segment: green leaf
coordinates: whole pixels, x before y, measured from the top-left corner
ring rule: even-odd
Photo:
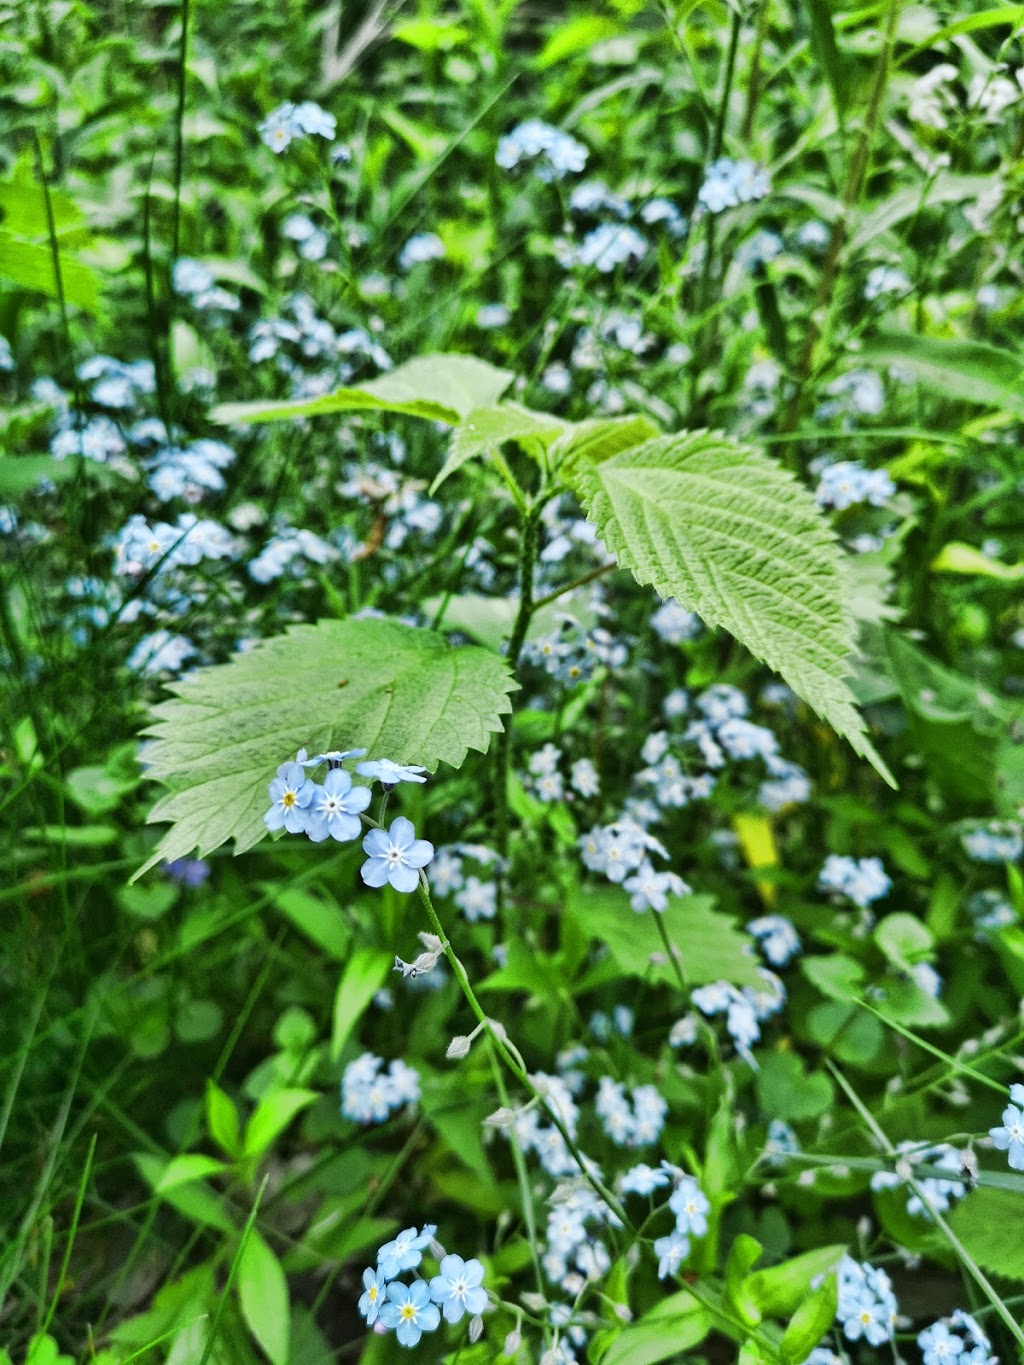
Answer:
[[[841,126],[848,106],[848,74],[845,61],[837,45],[829,0],[806,0],[811,29],[811,47],[818,66],[824,70],[831,89],[837,116]]]
[[[694,985],[723,980],[739,985],[763,985],[757,971],[757,961],[749,955],[750,939],[736,929],[732,920],[712,910],[713,898],[700,895],[671,899],[661,918],[670,942],[679,947],[683,978]],[[606,944],[616,975],[646,978],[653,983],[679,984],[671,964],[661,962],[651,966],[651,954],[664,958],[664,945],[652,912],[634,913],[625,892],[615,887],[585,887],[572,897],[568,908],[578,919],[585,934]],[[586,977],[575,989],[587,989]]]
[[[971,545],[956,541],[948,542],[930,564],[931,571],[967,575],[976,575],[1008,582],[1017,582],[1024,578],[1024,564],[1009,565],[991,557]]]
[[[847,1001],[857,996],[864,978],[864,969],[856,960],[840,953],[830,955],[802,957],[800,963],[801,969],[809,980],[825,995],[834,1000]]]
[[[259,1102],[246,1127],[242,1153],[248,1158],[259,1158],[267,1152],[281,1133],[289,1126],[296,1116],[316,1100],[319,1096],[316,1092],[304,1089],[291,1088],[272,1091]]]
[[[173,789],[151,810],[148,821],[173,824],[136,877],[160,861],[185,856],[198,847],[201,856],[234,838],[236,853],[244,852],[265,835],[266,789],[278,766],[305,745],[311,752],[366,746],[371,754],[435,769],[439,761],[458,767],[470,748],[485,750],[504,713],[510,710],[508,694],[515,687],[506,662],[487,650],[471,647],[453,650],[441,635],[385,620],[323,620],[315,626],[297,626],[223,665],[198,670],[170,687],[175,697],[155,707],[145,758],[147,773]]]
[[[619,417],[588,420],[571,425],[566,432],[553,443],[550,452],[552,463],[556,468],[572,459],[585,459],[597,463],[661,435],[659,428],[644,415],[632,414]]]
[[[348,955],[351,933],[338,906],[307,889],[299,887],[283,887],[273,883],[260,883],[260,889],[292,924],[297,929],[337,962],[346,962]]]
[[[227,1169],[224,1162],[201,1154],[186,1154],[170,1159],[157,1179],[153,1187],[155,1193],[164,1194],[181,1186],[194,1183],[214,1174],[219,1174]]]
[[[726,1297],[746,1325],[755,1327],[760,1323],[762,1315],[758,1305],[748,1286],[748,1274],[764,1252],[761,1243],[751,1236],[741,1233],[733,1239],[725,1267],[725,1285]]]
[[[787,472],[764,455],[706,431],[659,438],[595,464],[576,457],[563,472],[614,555],[642,582],[700,615],[711,626],[722,626],[776,672],[890,782],[894,780],[871,744],[847,683],[853,640],[853,621],[845,603],[840,554],[834,536],[808,492]]]
[[[554,417],[532,411],[515,403],[506,403],[500,405],[477,408],[470,412],[453,430],[447,458],[444,465],[433,481],[429,491],[432,497],[447,478],[472,459],[500,446],[507,441],[527,442],[532,439],[547,443],[567,427],[565,423]]]
[[[560,24],[551,35],[535,59],[537,69],[544,70],[568,58],[587,51],[599,43],[618,36],[622,31],[621,25],[607,17],[596,15],[584,15]]]
[[[419,50],[429,52],[446,51],[469,40],[472,35],[468,29],[461,25],[443,20],[423,18],[411,20],[395,25],[390,31],[390,36]]]
[[[51,245],[20,241],[0,226],[0,277],[22,288],[57,299],[58,291]],[[99,278],[94,270],[63,252],[59,252],[60,275],[64,296],[67,302],[88,312],[96,312],[99,300]]]
[[[212,1081],[208,1080],[206,1095],[206,1120],[208,1130],[213,1141],[231,1158],[236,1158],[241,1152],[240,1124],[238,1110],[231,1098]]]
[[[800,1057],[791,1052],[773,1052],[760,1056],[761,1068],[755,1077],[759,1105],[767,1116],[791,1122],[801,1122],[818,1118],[829,1110],[834,1100],[834,1088],[828,1076],[820,1072],[808,1074]]]
[[[823,1282],[796,1310],[783,1336],[779,1349],[783,1360],[799,1365],[822,1340],[835,1320],[838,1302],[838,1288],[836,1274],[830,1273]]]
[[[600,1358],[600,1365],[654,1365],[699,1344],[711,1330],[713,1322],[708,1310],[687,1291],[681,1291],[660,1301],[636,1323],[619,1334]]]
[[[0,496],[11,497],[27,492],[44,480],[49,480],[56,483],[72,477],[77,471],[78,461],[74,459],[59,461],[47,455],[30,455],[26,456],[0,456]]]
[[[1018,355],[981,342],[931,337],[908,334],[884,334],[865,339],[858,354],[862,363],[878,366],[896,364],[913,375],[922,386],[947,399],[959,399],[982,405],[990,405],[1018,413],[1024,412],[1024,363]]]
[[[917,963],[928,959],[934,946],[933,934],[922,921],[903,911],[886,916],[876,927],[874,933],[875,942],[888,960],[896,967],[907,970]]]
[[[767,1269],[754,1272],[747,1280],[748,1288],[765,1316],[785,1318],[796,1312],[811,1292],[811,1282],[832,1270],[847,1250],[844,1245],[829,1245],[803,1254]]]
[[[452,597],[447,601],[438,630],[460,631],[486,647],[499,651],[503,643],[511,637],[519,605],[517,600],[489,597],[478,594],[466,594]],[[569,617],[587,631],[597,623],[597,615],[588,603],[575,601],[573,595],[568,594],[534,611],[527,633],[528,641],[553,632]],[[421,606],[426,617],[435,617],[444,599],[436,596],[424,600]]]
[[[254,1227],[249,1233],[238,1264],[236,1284],[242,1315],[254,1338],[273,1365],[289,1365],[290,1307],[287,1283],[284,1272],[276,1256]]]
[[[872,243],[884,232],[925,208],[944,203],[974,201],[991,187],[990,177],[982,175],[964,175],[942,172],[924,185],[900,188],[863,215],[852,232],[850,243],[852,250],[858,250]]]
[[[1001,1189],[979,1187],[960,1201],[949,1216],[950,1226],[974,1260],[987,1272],[1024,1282],[1024,1239],[1014,1233],[1020,1224],[1022,1205],[1021,1195]]]
[[[455,424],[474,410],[495,404],[514,377],[512,372],[499,369],[473,357],[454,354],[433,354],[417,358],[359,387],[343,388],[316,398],[294,401],[221,404],[211,412],[213,420],[224,424],[255,423],[300,417],[310,417],[345,411],[390,411]]]
[[[330,1051],[331,1061],[337,1061],[350,1035],[392,967],[393,957],[382,950],[364,946],[356,949],[343,972],[336,990]]]
[[[211,1227],[226,1233],[234,1232],[234,1225],[223,1203],[207,1185],[200,1183],[188,1183],[161,1190],[160,1197],[188,1221],[204,1227]],[[134,1156],[133,1160],[142,1177],[154,1192],[169,1163],[163,1158],[150,1154],[139,1153]]]

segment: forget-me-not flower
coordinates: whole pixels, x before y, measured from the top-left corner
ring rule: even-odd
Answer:
[[[278,767],[276,778],[269,784],[269,795],[273,804],[263,818],[268,830],[274,831],[284,828],[290,833],[302,833],[306,828],[309,816],[308,808],[313,798],[315,785],[299,763],[289,762]]]
[[[364,1292],[360,1297],[358,1303],[359,1312],[365,1319],[368,1326],[372,1326],[376,1321],[385,1298],[387,1281],[381,1270],[375,1270],[368,1268],[363,1271]]]
[[[309,809],[306,831],[311,841],[320,842],[330,837],[339,842],[350,841],[358,837],[361,828],[359,813],[365,810],[372,798],[372,790],[366,786],[353,786],[351,775],[341,768],[332,768],[327,774],[323,784],[315,786]]]
[[[422,1252],[430,1243],[436,1232],[436,1225],[426,1224],[421,1231],[415,1227],[405,1229],[393,1240],[381,1246],[377,1254],[377,1263],[386,1280],[391,1280],[404,1271],[412,1269],[419,1265],[422,1258]]]
[[[389,759],[379,759],[358,763],[356,770],[360,775],[378,779],[386,787],[393,787],[401,782],[424,783],[427,779],[422,775],[427,770],[421,765],[401,765]]]
[[[401,892],[412,892],[419,882],[419,870],[427,865],[433,857],[434,849],[429,841],[418,839],[412,822],[405,817],[398,817],[392,822],[389,832],[379,828],[370,830],[363,840],[363,848],[368,856],[361,869],[361,876],[365,884],[372,887],[381,887],[388,883]]]
[[[419,1341],[424,1331],[435,1331],[440,1321],[439,1309],[430,1301],[427,1283],[418,1279],[410,1287],[396,1281],[388,1285],[387,1299],[380,1312],[380,1320],[384,1327],[394,1330],[400,1345],[413,1348]]]
[[[487,1292],[482,1286],[484,1268],[480,1261],[475,1258],[465,1262],[461,1256],[450,1254],[442,1258],[440,1265],[440,1274],[430,1280],[430,1295],[434,1302],[441,1307],[445,1321],[455,1324],[465,1315],[475,1316],[482,1314],[487,1304]]]

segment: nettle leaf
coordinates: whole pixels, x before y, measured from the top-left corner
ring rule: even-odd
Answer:
[[[473,409],[454,429],[446,462],[434,480],[429,491],[432,496],[447,478],[470,460],[500,446],[507,441],[525,442],[538,441],[546,444],[567,428],[567,424],[555,417],[533,411],[516,403],[507,403]]]
[[[659,428],[647,417],[636,413],[619,417],[589,420],[573,424],[552,444],[551,457],[555,467],[572,459],[585,458],[596,463],[662,435]]]
[[[699,614],[708,625],[723,627],[776,672],[893,786],[895,781],[871,744],[847,682],[854,635],[836,539],[810,495],[794,477],[764,455],[713,433],[704,431],[661,437],[595,464],[576,457],[562,471],[610,550],[637,579]]]
[[[513,374],[470,356],[440,353],[418,357],[358,387],[342,388],[332,393],[305,400],[221,404],[212,410],[212,420],[224,424],[249,424],[301,417],[310,417],[346,411],[389,411],[454,424],[465,418],[474,410],[495,404],[514,378]]]
[[[179,858],[198,848],[200,857],[233,838],[236,855],[253,846],[266,832],[262,817],[267,805],[267,786],[277,768],[303,746],[311,752],[366,746],[370,757],[386,757],[435,769],[440,761],[458,768],[470,748],[484,751],[510,705],[509,694],[516,687],[506,662],[489,650],[475,647],[452,649],[440,634],[386,620],[328,620],[293,628],[223,665],[198,670],[170,687],[175,697],[155,707],[144,758],[149,775],[173,788],[149,813],[149,821],[173,824],[136,877],[161,860]]]

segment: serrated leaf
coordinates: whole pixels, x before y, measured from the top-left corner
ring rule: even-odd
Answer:
[[[566,424],[557,418],[533,411],[516,403],[506,403],[473,409],[452,432],[448,455],[444,465],[432,483],[429,492],[432,497],[444,481],[470,460],[500,446],[507,441],[524,441],[531,438],[549,441],[566,428]]]
[[[589,420],[573,424],[564,434],[553,443],[551,450],[552,463],[556,466],[576,458],[583,458],[597,463],[662,435],[657,426],[646,417],[638,414],[629,414],[621,417]]]
[[[809,493],[787,472],[764,455],[711,432],[693,432],[659,438],[595,464],[576,456],[562,471],[611,551],[638,580],[700,615],[710,626],[722,626],[771,668],[894,786],[893,778],[871,744],[846,679],[851,667],[854,623],[846,605],[840,555],[835,538]]]
[[[371,755],[435,769],[440,761],[458,768],[470,748],[486,751],[490,734],[501,728],[500,716],[510,710],[508,694],[516,688],[506,662],[490,651],[474,647],[452,649],[441,635],[385,620],[328,620],[293,628],[225,664],[202,669],[171,685],[174,698],[155,707],[144,759],[149,775],[173,788],[151,810],[148,821],[173,824],[138,875],[162,860],[184,856],[198,847],[201,857],[232,838],[239,854],[263,837],[268,784],[279,765],[305,746],[311,753],[365,746]]]
[[[286,1278],[278,1258],[256,1230],[250,1229],[237,1269],[237,1288],[242,1315],[254,1338],[273,1365],[289,1365],[290,1305]]]
[[[513,379],[513,374],[470,356],[454,354],[431,354],[416,358],[361,386],[338,389],[333,393],[305,400],[222,404],[213,409],[211,416],[214,421],[225,424],[243,423],[247,424],[360,410],[390,411],[455,424],[475,409],[494,405]]]

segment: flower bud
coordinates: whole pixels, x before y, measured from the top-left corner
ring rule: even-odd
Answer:
[[[453,1038],[448,1046],[446,1053],[446,1057],[450,1059],[462,1059],[468,1055],[471,1047],[471,1041],[469,1037],[464,1035],[460,1035]]]
[[[618,1320],[624,1323],[629,1323],[632,1319],[633,1315],[628,1305],[621,1303],[614,1304],[614,1313]]]
[[[431,1255],[440,1262],[447,1254],[446,1249],[436,1237],[431,1240],[430,1247]]]
[[[543,1313],[547,1307],[547,1299],[541,1294],[529,1291],[521,1294],[520,1299],[524,1306],[530,1311],[536,1313]]]
[[[522,1344],[522,1338],[521,1333],[517,1328],[509,1332],[505,1340],[502,1353],[506,1357],[511,1357],[517,1354]]]
[[[440,954],[442,950],[442,940],[436,935],[426,931],[421,931],[418,936],[424,948],[429,952]]]
[[[468,1332],[468,1337],[471,1344],[475,1344],[480,1338],[483,1332],[483,1320],[481,1316],[477,1315],[470,1321]]]
[[[507,1042],[508,1036],[504,1027],[499,1021],[492,1019],[488,1019],[488,1024],[491,1032],[496,1039],[501,1042]]]
[[[515,1111],[509,1107],[502,1106],[483,1120],[485,1125],[504,1130],[510,1129],[514,1124],[516,1116]]]

